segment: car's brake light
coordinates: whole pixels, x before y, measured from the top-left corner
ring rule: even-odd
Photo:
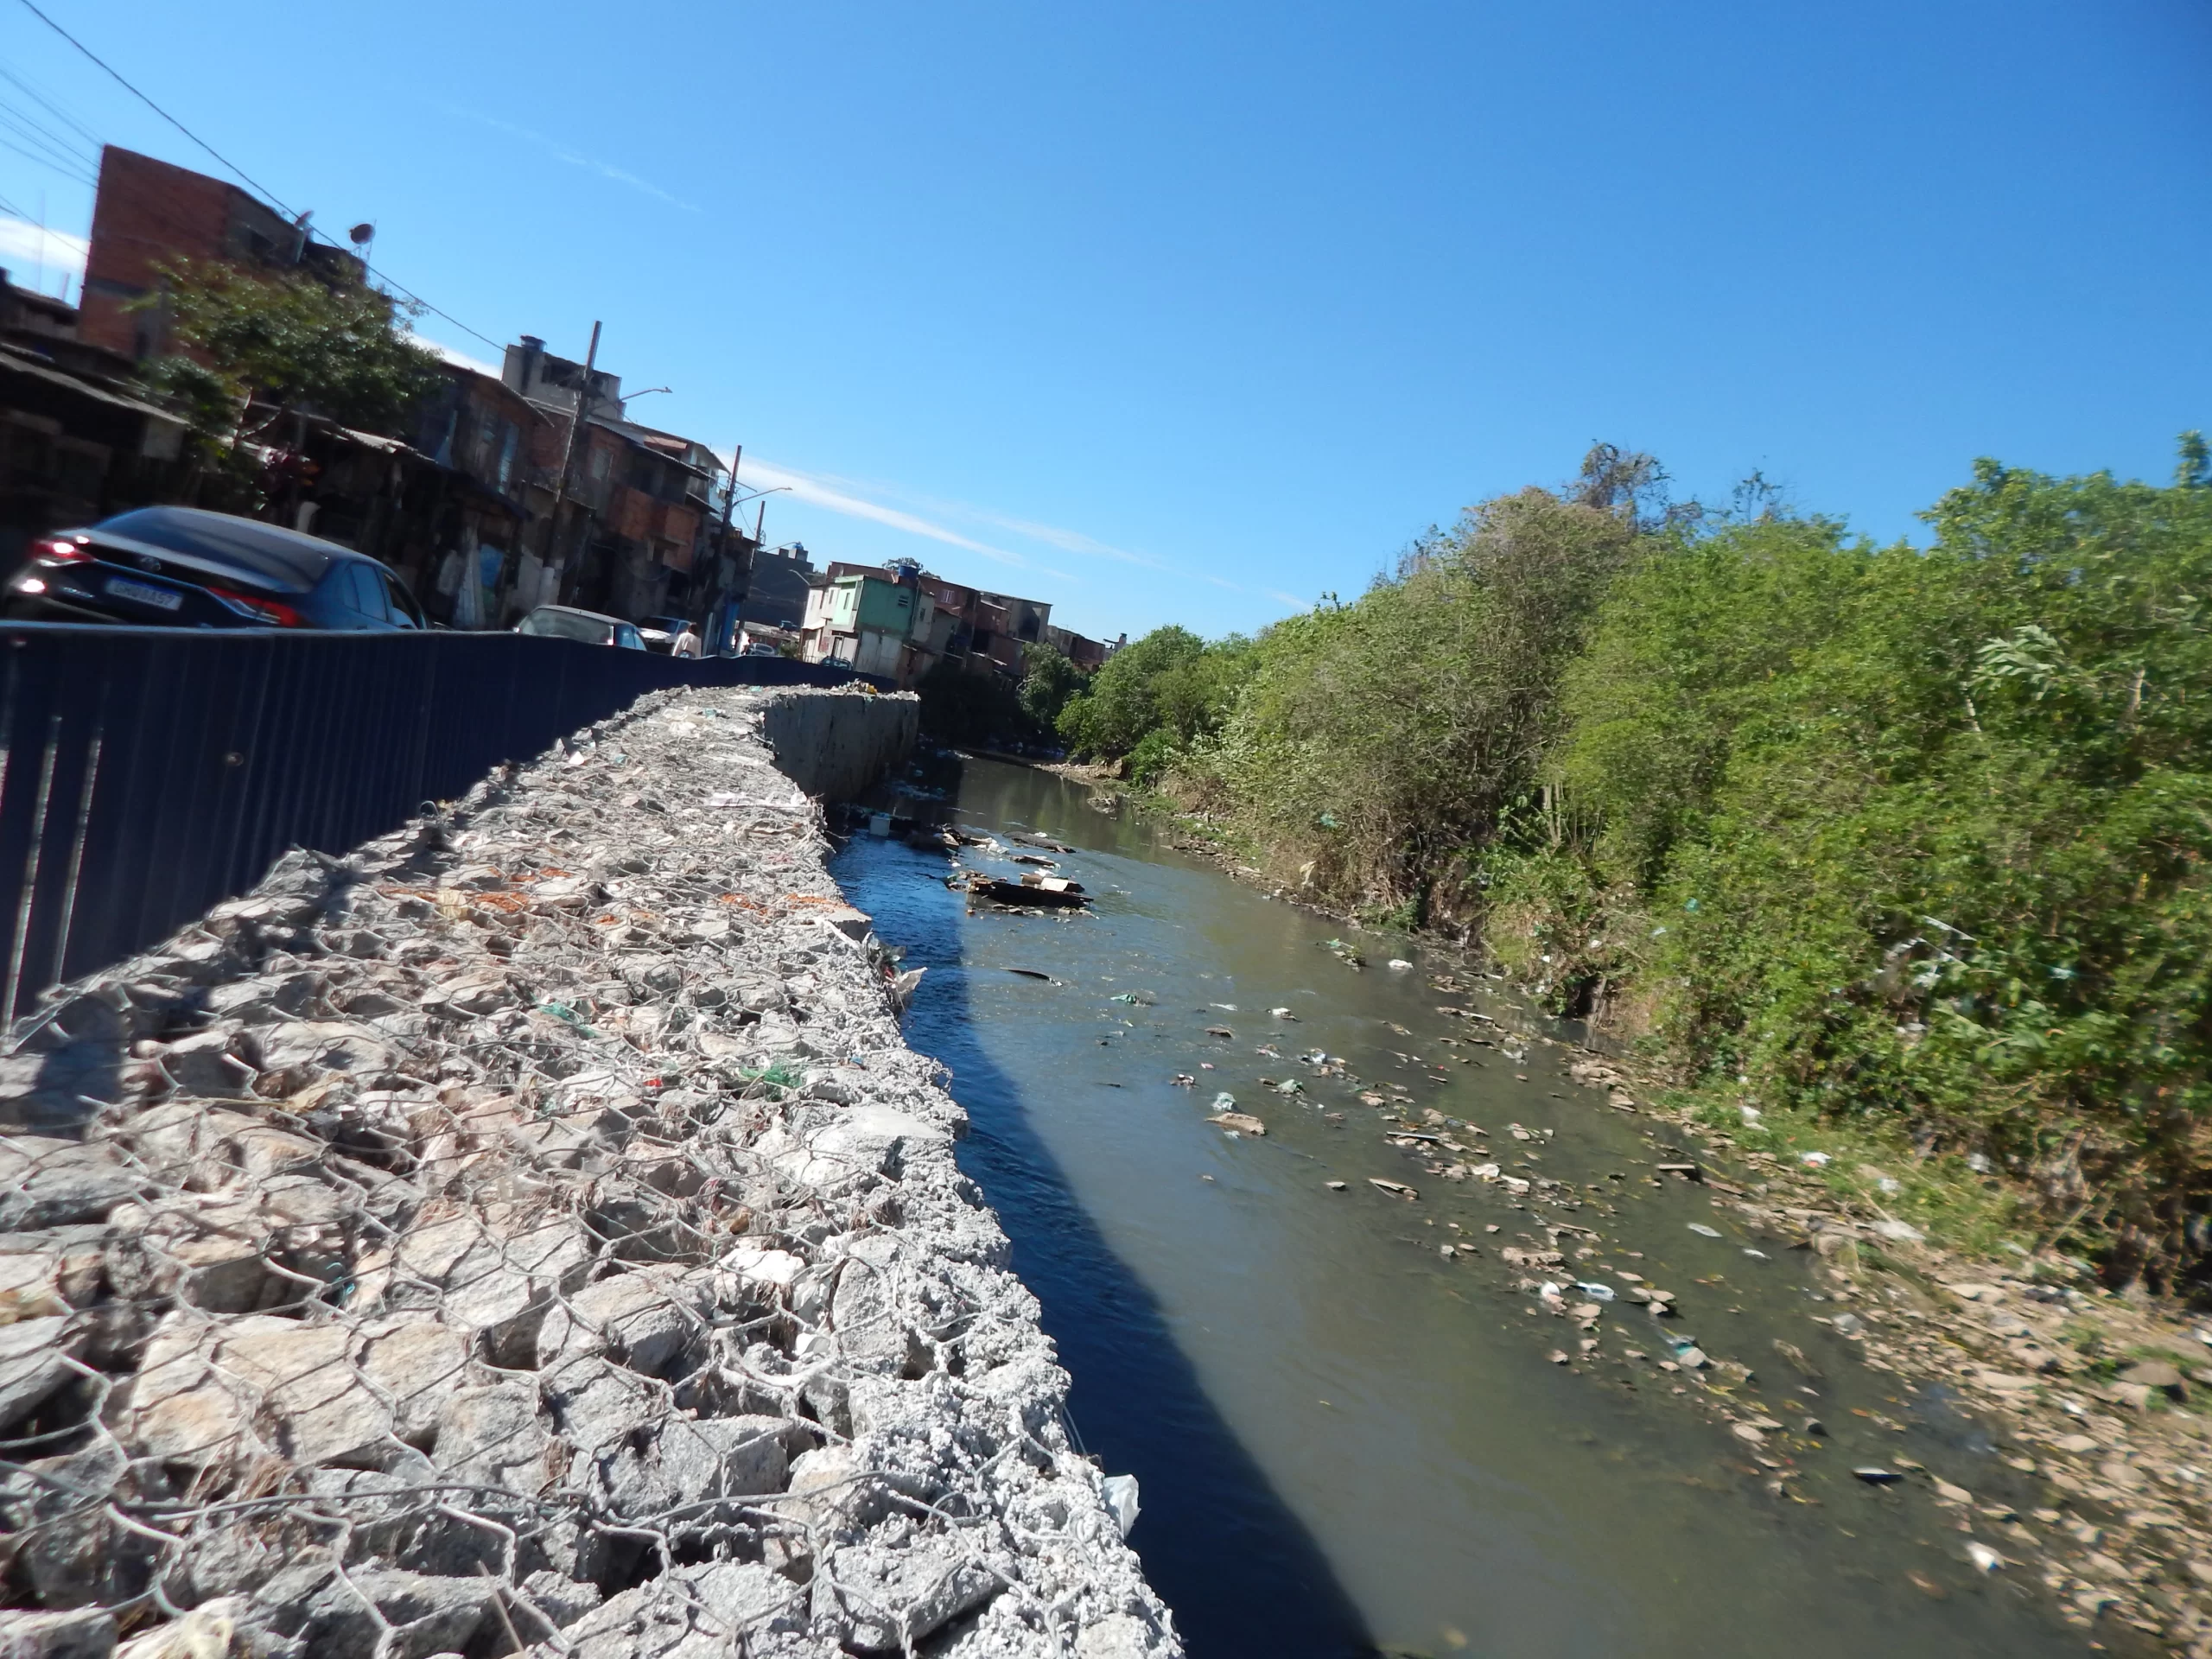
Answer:
[[[302,627],[307,625],[298,611],[290,607],[267,598],[210,586],[206,590],[229,608],[252,620],[281,627]]]
[[[32,554],[39,562],[51,565],[88,563],[92,562],[94,555],[81,542],[55,537],[33,543]]]

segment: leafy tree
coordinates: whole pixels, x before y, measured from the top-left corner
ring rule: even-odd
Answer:
[[[1591,810],[1586,891],[1611,918],[1590,931],[1616,938],[1630,914],[1650,922],[1637,973],[1652,988],[1656,1036],[1689,1075],[1738,1079],[1767,1099],[1910,1122],[1928,1143],[1977,1146],[2031,1173],[2052,1205],[2104,1237],[2119,1268],[2178,1258],[2212,1203],[2199,1147],[2212,1117],[2212,493],[2200,444],[2186,438],[2174,486],[2049,477],[1986,462],[1929,512],[1934,546],[1874,548],[1821,521],[1778,518],[1662,541],[1607,596],[1589,650],[1567,672],[1555,778]]]
[[[1203,639],[1185,628],[1172,626],[1157,629],[1120,650],[1094,675],[1087,692],[1068,702],[1059,717],[1059,732],[1079,753],[1112,758],[1127,754],[1160,722],[1156,682],[1163,674],[1197,660],[1205,650]]]
[[[1221,734],[1199,762],[1230,804],[1228,812],[1318,895],[1350,907],[1438,921],[1466,907],[1467,855],[1522,828],[1543,759],[1558,732],[1557,685],[1613,575],[1626,561],[1638,535],[1628,516],[1532,489],[1472,509],[1453,530],[1424,537],[1389,579],[1351,605],[1322,608],[1275,626],[1255,644],[1249,680]]]
[[[1083,689],[1085,677],[1065,655],[1047,645],[1031,645],[1026,656],[1026,671],[1019,695],[1020,710],[1039,735],[1049,735],[1055,730],[1060,713],[1069,700]]]
[[[156,360],[146,372],[150,386],[176,400],[203,444],[227,444],[250,399],[273,405],[280,415],[296,411],[321,415],[350,427],[390,435],[402,435],[419,406],[442,383],[435,357],[410,340],[403,325],[414,308],[395,305],[389,296],[358,283],[327,283],[302,274],[264,275],[219,264],[181,262],[162,268],[164,291],[139,303],[167,306],[175,352]]]

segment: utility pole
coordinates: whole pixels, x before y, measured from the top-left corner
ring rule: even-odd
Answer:
[[[567,496],[581,434],[587,424],[593,392],[596,353],[601,337],[601,321],[594,321],[582,382],[579,389],[566,440],[563,458],[542,550],[541,563],[549,569],[554,566],[561,510]],[[565,596],[566,582],[556,583],[555,596],[556,602]]]
[[[716,582],[714,588],[715,602],[709,608],[710,613],[726,603],[742,605],[745,584],[741,583],[735,599],[731,600],[722,578],[734,555],[731,547],[733,522],[738,471],[741,461],[742,447],[741,443],[734,446],[725,492],[725,499],[715,556]],[[721,650],[727,640],[716,643],[715,649]]]

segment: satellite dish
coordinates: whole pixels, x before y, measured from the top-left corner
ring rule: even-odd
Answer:
[[[376,228],[372,223],[364,222],[353,226],[348,232],[351,242],[357,246],[368,243],[373,238]]]

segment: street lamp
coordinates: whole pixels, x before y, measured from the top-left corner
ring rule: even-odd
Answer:
[[[760,499],[760,505],[756,516],[756,528],[753,540],[757,548],[761,539],[761,530],[765,521],[765,497],[769,494],[790,492],[795,486],[773,486],[753,491],[741,498],[733,498],[733,505],[736,499],[752,500]],[[733,480],[733,490],[736,487]]]

